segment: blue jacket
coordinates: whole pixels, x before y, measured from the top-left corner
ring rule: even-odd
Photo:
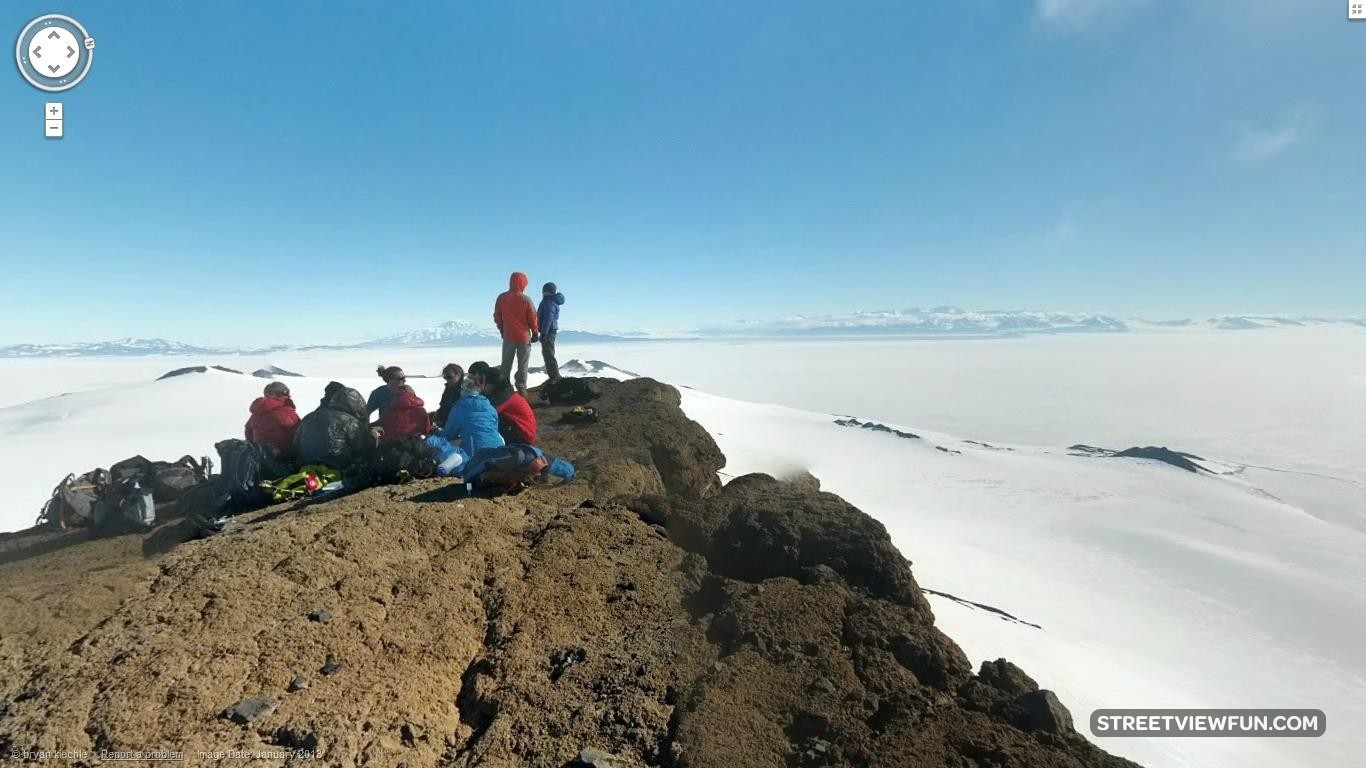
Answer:
[[[445,424],[438,434],[458,447],[469,457],[482,448],[498,447],[504,445],[504,440],[499,431],[499,420],[497,411],[485,395],[477,393],[471,393],[460,398],[451,409]]]
[[[372,391],[367,401],[367,414],[373,414],[376,410],[381,411],[381,415],[394,402],[395,396],[394,390],[387,384],[384,384]]]
[[[544,295],[538,307],[538,324],[541,334],[558,332],[558,322],[560,311],[560,306],[564,304],[565,300],[563,293],[556,293],[552,295]]]

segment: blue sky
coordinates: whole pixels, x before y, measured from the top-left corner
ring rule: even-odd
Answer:
[[[512,268],[562,285],[566,326],[603,329],[680,328],[746,318],[919,306],[1088,310],[1162,317],[1247,312],[1366,314],[1366,23],[1349,23],[1340,0],[955,0],[951,2],[489,2],[483,3],[6,2],[0,10],[8,46],[29,19],[53,10],[77,17],[98,41],[89,77],[66,94],[66,139],[44,140],[40,115],[47,96],[11,73],[0,78],[0,268],[0,344],[159,335],[195,342],[251,343],[349,340],[460,318],[485,321]]]

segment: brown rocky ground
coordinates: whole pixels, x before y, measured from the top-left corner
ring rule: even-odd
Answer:
[[[725,459],[705,430],[682,415],[676,390],[652,381],[605,382],[600,424],[545,431],[544,446],[575,461],[582,473],[575,483],[493,500],[461,499],[440,479],[373,489],[324,504],[263,510],[209,539],[187,540],[188,525],[171,523],[149,534],[102,539],[31,532],[0,539],[0,762],[22,762],[12,749],[89,750],[98,765],[98,750],[183,749],[188,764],[275,765],[307,762],[280,756],[283,748],[312,749],[324,765],[771,767],[842,766],[1130,766],[1076,735],[1056,698],[1004,660],[973,670],[963,652],[938,630],[908,566],[881,525],[806,478],[790,481],[748,475],[721,488],[715,478]],[[199,755],[235,748],[259,754],[248,761]],[[539,408],[545,426],[563,409]]]

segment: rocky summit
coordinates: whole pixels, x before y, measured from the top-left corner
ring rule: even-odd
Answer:
[[[602,382],[598,424],[560,427],[561,408],[537,405],[546,450],[577,463],[576,482],[489,500],[462,498],[449,481],[428,480],[371,489],[325,503],[275,507],[239,517],[220,535],[194,540],[188,522],[172,520],[148,534],[101,538],[36,530],[0,537],[0,752],[178,750],[192,766],[308,764],[396,766],[691,767],[922,766],[1131,766],[1077,735],[1064,701],[1004,659],[973,667],[961,649],[940,631],[907,562],[879,523],[820,487],[817,479],[747,475],[722,486],[717,479],[725,460],[711,436],[682,412],[677,391],[650,379]]]

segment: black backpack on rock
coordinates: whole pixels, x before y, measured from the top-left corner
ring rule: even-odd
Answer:
[[[112,465],[109,470],[112,481],[118,483],[135,480],[144,488],[152,491],[155,502],[160,504],[178,500],[192,488],[207,480],[213,469],[212,461],[205,457],[199,462],[187,454],[174,462],[152,461],[138,455]]]
[[[94,506],[92,524],[97,531],[108,534],[144,530],[154,526],[156,519],[156,504],[153,491],[143,486],[137,478],[126,478],[113,481],[105,488]]]
[[[436,473],[436,463],[432,452],[421,436],[409,436],[398,440],[379,443],[372,465],[374,480],[380,483],[388,484],[405,482],[409,480],[433,477]]]
[[[601,397],[601,388],[596,382],[588,379],[571,377],[564,377],[543,386],[542,398],[553,405],[584,405],[596,399]]]
[[[94,528],[105,531],[141,530],[151,526],[156,520],[156,506],[177,501],[208,480],[212,472],[212,462],[206,458],[199,462],[187,455],[175,462],[151,461],[140,455],[118,462],[107,469],[96,469],[79,476],[69,475],[56,487],[40,513],[38,525],[51,524],[63,529]]]
[[[221,463],[221,491],[229,498],[229,507],[236,511],[255,509],[270,504],[271,495],[260,487],[262,480],[276,480],[289,474],[292,468],[278,458],[278,453],[270,446],[238,439],[228,439],[215,444]]]

